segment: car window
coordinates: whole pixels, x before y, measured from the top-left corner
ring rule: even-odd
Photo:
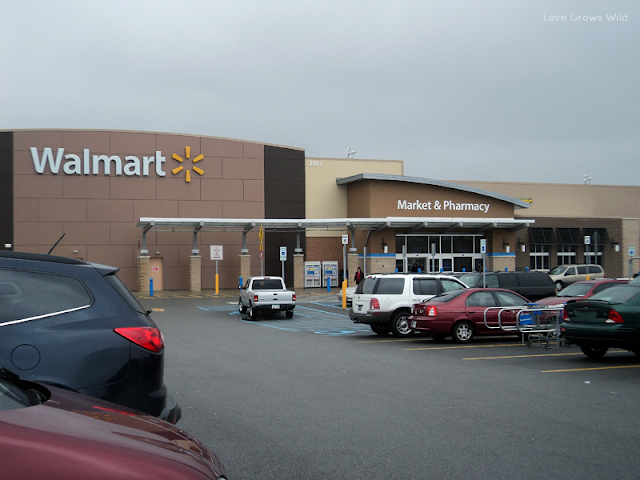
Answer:
[[[109,274],[104,277],[110,285],[111,284],[121,297],[133,308],[137,311],[141,313],[145,313],[145,310],[140,304],[130,291],[115,274]]]
[[[593,290],[593,294],[596,294],[602,291],[615,286],[620,286],[620,283],[614,282],[607,282],[597,285]]]
[[[482,275],[464,275],[460,277],[460,279],[463,283],[472,288],[476,287],[481,286],[482,279]]]
[[[374,288],[377,278],[375,277],[366,277],[363,282],[358,285],[355,293],[360,294],[371,294]]]
[[[477,292],[472,294],[467,298],[466,305],[468,306],[491,307],[497,306],[494,298],[491,292],[485,291]]]
[[[565,276],[576,275],[576,272],[575,267],[571,267],[566,270],[564,274]]]
[[[419,295],[437,295],[439,292],[437,281],[435,278],[414,278],[413,283],[413,288],[414,294]]]
[[[557,295],[559,297],[583,297],[589,292],[592,287],[592,285],[588,283],[574,283],[562,289]]]
[[[640,288],[636,287],[620,286],[607,289],[589,298],[588,300],[603,300],[612,303],[625,303],[629,301],[640,294]]]
[[[382,277],[379,282],[376,290],[376,294],[400,295],[403,293],[405,284],[405,278],[388,278]]]
[[[513,274],[504,274],[500,276],[500,282],[502,287],[507,288],[518,287],[519,283],[515,275]]]
[[[90,306],[92,302],[92,298],[84,284],[76,278],[54,274],[0,269],[0,282],[3,286],[0,295],[0,324],[7,322],[60,313],[70,310]]]
[[[603,272],[602,267],[601,267],[598,265],[588,265],[588,272],[591,273],[596,273],[598,274]]]
[[[465,287],[465,286],[458,282],[450,279],[441,278],[440,280],[442,284],[444,292],[445,291],[458,290],[466,288]]]
[[[549,275],[559,275],[564,273],[567,268],[568,267],[562,266],[557,266],[549,272]]]
[[[279,279],[262,279],[258,280],[253,280],[252,290],[279,290],[283,289],[282,281]]]
[[[445,292],[438,295],[429,300],[427,303],[445,303],[449,302],[464,293],[464,290],[450,290],[452,291]]]
[[[579,275],[583,275],[587,274],[587,267],[586,265],[584,266],[579,266],[577,267],[577,271]]]
[[[500,305],[505,307],[518,306],[523,306],[528,304],[527,300],[519,296],[509,292],[495,292],[496,296],[498,297],[498,301]]]

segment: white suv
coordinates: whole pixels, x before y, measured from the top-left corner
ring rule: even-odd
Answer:
[[[403,337],[412,335],[413,331],[409,328],[408,319],[413,305],[427,300],[441,293],[452,290],[468,288],[464,283],[452,276],[435,274],[397,274],[380,274],[368,275],[358,287],[353,297],[350,318],[353,322],[369,324],[374,332],[380,335],[386,335],[390,332],[397,337]]]

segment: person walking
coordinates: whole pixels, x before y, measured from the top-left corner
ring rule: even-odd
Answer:
[[[364,278],[364,276],[360,268],[361,267],[358,267],[354,277],[354,282],[355,280],[356,285],[359,285],[362,281]]]

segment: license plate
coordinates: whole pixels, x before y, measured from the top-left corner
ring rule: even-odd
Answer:
[[[270,308],[275,309],[280,309],[280,305],[276,304],[275,304]]]
[[[361,305],[356,306],[358,307],[358,311],[361,311],[363,306]]]

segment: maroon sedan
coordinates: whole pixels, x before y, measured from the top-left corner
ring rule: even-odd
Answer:
[[[4,480],[45,478],[51,480],[112,480],[142,478],[159,479],[210,480],[225,479],[224,468],[216,456],[191,435],[169,423],[151,416],[91,397],[56,388],[22,380],[0,367],[0,477]]]
[[[628,283],[629,279],[617,279],[603,278],[576,282],[564,288],[554,296],[544,298],[535,302],[539,304],[550,306],[566,304],[568,301],[588,298],[595,294],[612,287]]]
[[[441,340],[450,335],[456,343],[469,343],[475,335],[484,335],[517,334],[516,324],[519,308],[530,304],[529,300],[511,291],[497,288],[472,288],[446,292],[425,302],[414,305],[412,313],[408,320],[411,330],[429,334],[436,340]],[[499,323],[498,315],[503,326],[512,327],[510,331],[492,327],[498,327]],[[487,322],[485,325],[485,310],[487,314]]]

